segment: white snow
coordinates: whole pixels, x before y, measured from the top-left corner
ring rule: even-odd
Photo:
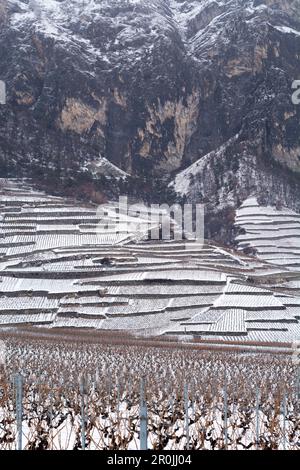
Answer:
[[[257,201],[256,197],[252,196],[245,200],[236,213],[236,225],[243,229],[243,233],[236,237],[240,248],[251,247],[257,251],[260,258],[271,263],[281,265],[295,271],[300,271],[300,215],[290,209],[284,207],[279,209],[271,206],[260,206]]]
[[[0,187],[0,204],[3,215],[0,227],[5,236],[0,239],[1,258],[0,267],[0,326],[24,324],[46,324],[50,327],[70,327],[112,330],[129,330],[139,335],[197,335],[211,335],[210,342],[220,337],[263,338],[288,339],[299,330],[299,299],[279,291],[275,295],[271,287],[256,286],[245,281],[245,276],[249,275],[263,283],[271,274],[281,276],[283,271],[278,264],[259,261],[213,245],[203,245],[185,241],[140,241],[136,233],[136,226],[144,222],[147,208],[137,204],[138,217],[116,212],[117,203],[108,202],[100,207],[100,211],[94,206],[75,205],[74,200],[54,198],[32,190],[19,182],[20,190],[16,191],[17,184],[7,181],[4,189]],[[237,223],[242,227],[245,219],[250,227],[250,241],[268,249],[265,255],[269,258],[272,242],[257,235],[256,229],[268,235],[271,230],[265,230],[265,221],[272,220],[275,225],[279,219],[278,229],[285,226],[281,219],[293,217],[293,227],[298,220],[294,212],[259,207],[256,199],[252,197],[244,202],[237,215]],[[261,215],[258,226],[251,222],[256,222],[257,212]],[[105,230],[105,224],[111,224],[111,230]],[[129,239],[127,233],[128,223],[131,228]],[[244,238],[239,245],[250,242]]]
[[[288,34],[292,34],[298,36],[300,36],[300,31],[298,31],[292,28],[285,26],[274,26],[274,28],[283,33]]]
[[[174,182],[170,184],[178,194],[184,195],[188,195],[191,187],[191,178],[200,179],[203,172],[205,168],[209,166],[212,159],[217,158],[222,155],[225,150],[229,146],[238,139],[238,134],[231,139],[223,145],[219,147],[216,151],[213,151],[202,157],[190,166],[181,172],[176,175]]]

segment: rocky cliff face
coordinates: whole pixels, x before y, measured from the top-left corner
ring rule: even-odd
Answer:
[[[82,0],[0,0],[0,79],[7,81],[7,105],[0,107],[0,159],[3,172],[36,175],[49,169],[59,176],[73,175],[84,170],[97,173],[103,158],[130,175],[147,175],[152,178],[167,178],[178,192],[189,199],[206,201],[211,209],[237,205],[251,193],[256,192],[268,198],[281,197],[286,205],[300,209],[300,107],[291,102],[293,80],[300,78],[300,0]]]

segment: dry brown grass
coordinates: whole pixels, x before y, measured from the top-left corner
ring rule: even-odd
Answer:
[[[188,342],[179,341],[177,337],[167,336],[152,337],[150,336],[144,337],[142,336],[138,337],[126,331],[114,330],[102,330],[59,328],[60,329],[39,328],[35,328],[23,326],[18,328],[17,332],[13,330],[0,331],[0,339],[13,338],[21,338],[25,340],[38,339],[42,341],[51,342],[63,341],[70,343],[76,343],[81,342],[89,344],[98,344],[136,346],[177,349],[184,350],[215,351],[243,352],[243,346],[245,347],[244,352],[250,353],[249,346],[255,347],[254,352],[290,355],[293,353],[291,343],[244,342],[241,340],[234,340],[230,341],[224,340],[206,340],[194,338]],[[290,352],[283,350],[290,349]]]

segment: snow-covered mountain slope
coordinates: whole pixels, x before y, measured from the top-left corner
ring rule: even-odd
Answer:
[[[106,330],[124,330],[139,335],[188,335],[204,338],[211,342],[222,339],[244,343],[248,341],[274,343],[278,342],[289,343],[300,335],[299,271],[292,266],[283,266],[281,262],[265,261],[243,253],[225,249],[207,242],[203,244],[188,240],[147,240],[147,230],[140,230],[145,224],[145,214],[140,212],[139,216],[116,211],[113,202],[99,206],[79,204],[72,199],[55,197],[33,190],[27,181],[0,181],[0,209],[2,216],[0,228],[0,329],[28,325],[61,328],[92,328]],[[237,222],[243,226],[254,221],[245,219],[252,216],[257,207],[249,200],[240,210]],[[246,244],[241,240],[241,248]]]
[[[258,257],[270,263],[286,267],[293,271],[300,271],[300,215],[283,207],[260,206],[255,197],[249,197],[237,211],[236,220],[236,224],[239,228],[239,234],[236,238],[239,249],[248,252],[252,252],[256,253]]]
[[[269,194],[271,199],[278,194],[286,206],[299,210],[299,133],[300,107],[291,103],[292,81],[300,77],[299,55],[300,41],[300,0],[43,0],[0,0],[0,56],[1,62],[0,79],[7,83],[7,104],[0,107],[0,160],[2,173],[40,176],[73,177],[87,168],[92,174],[95,168],[113,168],[100,162],[107,161],[114,165],[114,173],[156,178],[170,178],[198,161],[194,182],[185,181],[191,170],[179,174],[174,187],[191,199],[201,196],[215,210],[231,204],[236,207],[251,194]]]
[[[104,157],[100,157],[93,162],[87,162],[83,169],[91,174],[96,177],[99,175],[104,175],[108,178],[123,179],[123,180],[129,177],[129,174],[119,168],[111,162]]]

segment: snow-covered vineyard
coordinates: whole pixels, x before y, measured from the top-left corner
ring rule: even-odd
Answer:
[[[259,206],[256,198],[252,197],[245,201],[237,212],[236,224],[241,228],[243,233],[238,236],[239,249],[252,248],[260,258],[275,265],[283,266],[292,270],[300,272],[300,214],[294,212],[286,208],[265,207]]]
[[[126,340],[119,346],[115,344],[105,345],[94,341],[86,342],[46,340],[34,340],[9,334],[6,338],[6,366],[0,370],[0,449],[124,449],[140,449],[142,445],[154,450],[211,449],[300,449],[300,426],[299,419],[300,393],[299,372],[289,357],[256,354],[248,355],[225,352],[205,352],[195,349],[165,347],[133,346],[126,344]],[[141,427],[146,431],[147,442],[141,438]]]
[[[267,207],[262,217],[256,217],[257,206],[249,199],[237,214],[237,223],[245,228],[245,235],[240,235],[239,248],[243,248],[254,240],[259,252],[259,258],[205,243],[204,247],[192,241],[147,241],[145,235],[149,229],[142,214],[137,217],[117,213],[112,202],[99,207],[84,205],[72,200],[50,196],[34,190],[25,181],[11,180],[0,180],[0,208],[2,216],[0,238],[0,325],[2,329],[30,325],[54,328],[90,328],[104,330],[126,330],[138,335],[169,335],[188,340],[193,337],[213,343],[225,340],[243,343],[290,343],[300,338],[300,275],[297,254],[297,245],[300,217],[294,214],[287,215]],[[274,241],[283,230],[283,240],[274,245]],[[287,253],[284,259],[281,253]]]

